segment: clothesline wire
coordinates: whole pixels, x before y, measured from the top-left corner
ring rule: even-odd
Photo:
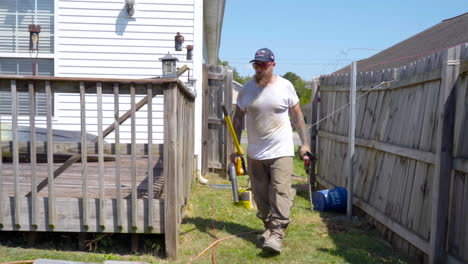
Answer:
[[[335,110],[331,113],[319,120],[315,123],[308,126],[307,127],[308,130],[315,126],[316,126],[323,121],[329,118],[335,114],[336,114],[344,109],[349,106],[349,103],[346,103],[346,104],[342,106]],[[356,105],[359,104],[358,99],[359,99],[363,97],[372,91],[382,86],[383,85],[388,84],[395,81],[394,79],[394,81],[390,81],[382,82],[374,87],[370,89],[361,95],[357,97],[356,98]]]

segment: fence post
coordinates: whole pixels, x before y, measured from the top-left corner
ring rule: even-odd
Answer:
[[[355,135],[356,121],[355,117],[356,99],[356,62],[352,62],[351,67],[350,104],[350,108],[349,131],[348,159],[348,166],[349,170],[347,198],[347,216],[350,220],[352,216],[352,207],[353,203],[352,199],[353,195],[353,187],[354,169],[353,162],[355,150]]]
[[[319,80],[314,78],[312,82],[312,95],[311,114],[309,134],[310,138],[311,150],[313,155],[318,156],[318,120],[320,119],[319,110],[319,100],[320,102],[319,93]],[[318,161],[312,158],[311,163],[308,175],[309,191],[309,196],[310,208],[313,212],[313,205],[312,194],[315,189],[316,181],[316,168]]]
[[[231,114],[233,110],[232,107],[232,92],[233,72],[231,68],[226,68],[224,79],[225,84],[224,99],[224,104],[225,104],[229,114]],[[230,154],[234,152],[233,145],[233,140],[228,131],[226,125],[225,127],[223,122],[223,129],[222,129],[224,145],[224,149],[223,151],[225,155],[224,159],[222,159],[223,163],[223,167],[228,165],[230,161]],[[224,167],[224,171],[226,171],[227,167]],[[239,140],[240,143],[240,137]]]
[[[437,134],[437,145],[436,154],[435,173],[433,183],[432,203],[433,207],[431,217],[431,229],[429,255],[429,263],[446,263],[446,258],[445,245],[447,234],[447,230],[450,182],[452,178],[452,158],[455,106],[455,91],[454,87],[459,74],[460,56],[460,46],[448,49],[444,52],[441,81],[437,114],[438,119]]]

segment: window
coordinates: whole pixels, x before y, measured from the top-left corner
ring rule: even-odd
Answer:
[[[32,75],[32,59],[28,58],[29,52],[29,24],[38,24],[42,27],[39,37],[39,46],[38,75],[53,76],[54,63],[53,59],[40,58],[42,54],[54,54],[54,0],[0,0],[0,74],[5,75]],[[0,114],[11,115],[11,94],[8,87],[0,87]],[[18,92],[18,97],[19,115],[28,115],[30,111],[29,96],[28,92]],[[46,115],[46,100],[45,93],[36,93],[36,115]]]
[[[32,64],[31,59],[0,58],[0,74],[9,75],[31,75]],[[9,87],[0,87],[0,114],[11,115],[11,93]],[[26,92],[18,92],[18,97],[19,115],[29,115],[29,94]],[[53,76],[53,60],[39,59],[38,64],[38,74],[42,75]],[[36,114],[42,116],[46,116],[46,98],[44,92],[36,93]]]
[[[54,0],[2,0],[0,3],[0,53],[29,53],[29,24],[37,24],[41,25],[41,31],[39,39],[39,54],[54,54]]]

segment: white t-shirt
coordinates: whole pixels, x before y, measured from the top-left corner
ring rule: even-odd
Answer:
[[[288,156],[294,156],[294,147],[292,129],[289,117],[289,109],[297,104],[299,100],[294,88],[291,82],[277,75],[277,80],[273,85],[262,88],[258,87],[254,79],[249,80],[242,88],[239,92],[237,100],[237,106],[242,110],[246,112],[246,116],[248,136],[248,143],[247,156],[253,159],[262,160]]]

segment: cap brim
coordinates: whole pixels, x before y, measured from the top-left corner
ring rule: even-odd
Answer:
[[[254,61],[268,62],[275,62],[270,60],[264,59],[254,59],[249,62],[249,63],[256,62]]]

